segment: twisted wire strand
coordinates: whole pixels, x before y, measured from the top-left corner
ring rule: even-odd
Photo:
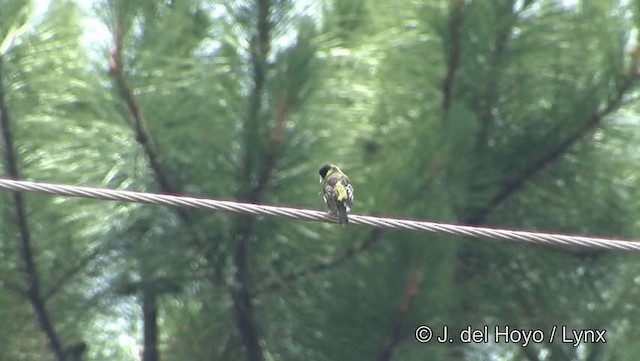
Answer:
[[[322,212],[308,209],[275,206],[172,195],[148,193],[88,187],[73,186],[25,181],[19,181],[0,178],[0,189],[36,192],[55,195],[129,202],[200,209],[207,209],[245,214],[274,216],[299,220],[326,222],[338,222],[336,218],[326,212]],[[481,238],[577,247],[582,247],[608,250],[636,252],[640,250],[640,242],[536,232],[521,231],[440,223],[406,219],[353,215],[349,215],[350,224],[387,229],[414,230],[413,231]]]

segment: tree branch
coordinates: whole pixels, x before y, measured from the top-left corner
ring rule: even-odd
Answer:
[[[622,103],[625,92],[631,87],[634,78],[631,76],[627,76],[620,85],[614,97],[610,99],[606,107],[602,110],[594,114],[581,126],[545,154],[526,168],[519,174],[505,181],[501,189],[493,196],[489,202],[474,213],[466,218],[463,222],[469,224],[481,224],[492,211],[523,187],[528,181],[545,168],[568,152],[571,147],[573,146],[587,134],[599,125],[606,116],[617,110]]]
[[[27,279],[27,287],[24,293],[34,311],[40,327],[47,339],[49,347],[58,361],[65,361],[65,354],[58,334],[53,325],[52,318],[46,306],[40,283],[40,278],[35,259],[30,230],[27,219],[24,199],[21,192],[12,192],[16,221],[18,229],[20,242],[19,246],[21,258],[24,265],[24,269]],[[11,120],[5,97],[3,79],[3,59],[0,55],[0,128],[4,142],[6,167],[9,178],[17,180],[21,178],[18,168],[18,162],[11,130]]]
[[[406,283],[405,288],[397,308],[396,315],[392,323],[390,334],[387,341],[380,351],[378,358],[379,361],[389,361],[393,360],[396,349],[402,340],[403,336],[403,330],[406,320],[408,314],[413,301],[420,291],[422,283],[422,277],[426,264],[426,260],[424,256],[411,268],[409,277]]]
[[[160,359],[158,347],[158,336],[159,332],[158,327],[158,296],[152,286],[147,284],[142,287],[140,294],[142,300],[143,326],[143,343],[144,347],[142,357],[142,361],[157,361]]]
[[[266,144],[267,148],[259,169],[256,173],[256,162],[265,150],[260,144],[265,132],[260,132],[260,129],[267,129],[262,116],[262,104],[264,97],[267,67],[267,60],[270,50],[272,25],[270,21],[271,0],[256,0],[256,28],[250,42],[253,86],[249,98],[249,110],[243,127],[244,137],[244,158],[240,168],[243,182],[237,198],[254,202],[259,202],[265,194],[276,161],[277,149],[275,144]],[[233,307],[236,326],[240,339],[244,347],[247,360],[252,361],[264,361],[264,355],[260,342],[259,332],[254,310],[251,274],[249,266],[250,241],[256,237],[256,217],[237,217],[236,226],[234,232],[237,242],[233,260],[235,268],[234,281],[230,291],[233,302]]]
[[[255,222],[253,217],[242,217],[239,222],[245,226],[240,228],[237,234],[239,240],[234,255],[234,263],[235,267],[234,282],[230,288],[236,327],[245,350],[247,360],[252,361],[263,361],[264,357],[259,338],[258,324],[255,318],[255,308],[253,302],[251,280],[251,276],[249,268],[249,243],[250,239],[255,233]]]
[[[130,124],[136,135],[136,139],[143,149],[146,155],[155,178],[160,187],[163,192],[171,194],[175,194],[175,190],[168,177],[161,160],[148,128],[147,122],[128,82],[123,69],[122,50],[123,52],[123,30],[120,25],[121,21],[117,21],[114,30],[114,44],[111,53],[109,65],[109,73],[113,80],[120,97],[125,103],[130,113]],[[123,16],[118,13],[118,17]]]
[[[453,88],[456,73],[459,67],[462,49],[462,32],[464,17],[464,0],[451,0],[451,6],[449,14],[448,29],[448,34],[449,38],[444,42],[448,44],[447,55],[447,66],[445,75],[442,84],[442,91],[443,95],[441,108],[446,112],[449,110],[453,97]]]
[[[129,123],[135,134],[136,140],[145,152],[148,162],[156,182],[163,193],[172,194],[177,194],[177,190],[170,181],[167,171],[162,163],[158,150],[155,144],[146,119],[124,71],[123,62],[124,14],[118,12],[113,27],[114,43],[112,49],[109,64],[109,72],[119,96],[126,105],[129,112]],[[158,328],[157,319],[158,313],[157,294],[153,291],[144,286],[141,295],[141,305],[143,313],[144,333],[144,346],[143,360],[150,361],[159,359],[158,342]],[[212,265],[216,282],[223,283],[222,271],[221,266],[212,252],[213,248],[206,245],[197,234],[194,222],[189,212],[183,209],[173,209],[188,235],[191,244],[203,251],[205,258]]]
[[[317,274],[324,271],[329,270],[358,255],[362,252],[368,249],[378,241],[382,232],[380,229],[373,229],[368,238],[359,244],[348,248],[334,257],[330,259],[318,262],[318,263],[307,268],[294,271],[280,276],[275,279],[268,280],[256,290],[257,294],[276,291],[281,289],[288,284],[297,281],[298,279]]]
[[[103,249],[99,247],[89,254],[85,256],[77,262],[71,267],[66,270],[63,275],[53,282],[52,286],[48,287],[44,294],[45,299],[49,299],[59,292],[66,283],[85,268],[89,263],[95,259],[102,253]]]
[[[493,123],[493,110],[497,105],[500,93],[500,82],[504,69],[504,65],[506,58],[509,41],[513,33],[513,27],[518,17],[514,13],[514,0],[513,0],[494,5],[498,8],[496,18],[500,19],[500,24],[493,42],[487,63],[488,64],[487,79],[484,89],[479,95],[477,107],[479,115],[479,119],[482,125],[479,136],[476,141],[477,146],[484,148],[487,143],[490,127]]]
[[[168,176],[147,124],[148,123],[129,83],[126,76],[123,63],[124,15],[120,13],[117,13],[113,26],[114,43],[111,52],[109,63],[109,73],[114,83],[116,89],[120,97],[126,105],[129,112],[129,123],[134,131],[136,139],[144,151],[155,179],[161,191],[167,194],[178,194],[177,190],[172,184]],[[174,211],[186,229],[192,244],[193,244],[201,249],[210,250],[210,246],[206,248],[195,230],[194,223],[188,211],[175,208]],[[210,256],[207,251],[206,254]]]

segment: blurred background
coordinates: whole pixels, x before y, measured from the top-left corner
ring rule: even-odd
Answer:
[[[353,213],[465,224],[640,240],[639,49],[640,1],[468,0],[257,0],[253,1],[159,0],[34,1],[0,0],[0,123],[2,176],[46,182],[204,197],[325,210],[316,173],[323,163],[336,163],[350,176],[357,197]],[[640,255],[486,240],[203,211],[0,191],[0,360],[249,360],[636,360],[640,350]],[[485,342],[418,343],[413,335],[419,325],[429,325],[439,334],[446,325],[452,335],[467,327],[498,326],[545,332],[543,343]],[[577,347],[548,337],[554,325],[572,330],[606,330],[606,343],[584,342]]]

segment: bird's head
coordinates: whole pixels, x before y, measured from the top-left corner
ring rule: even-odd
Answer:
[[[319,173],[319,174],[323,180],[324,179],[328,176],[334,173],[342,174],[341,173],[343,172],[338,167],[332,164],[326,164],[320,168]]]

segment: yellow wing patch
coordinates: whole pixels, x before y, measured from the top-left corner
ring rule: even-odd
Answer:
[[[341,182],[337,182],[334,188],[334,193],[337,201],[344,201],[348,198],[348,193],[346,188]]]

